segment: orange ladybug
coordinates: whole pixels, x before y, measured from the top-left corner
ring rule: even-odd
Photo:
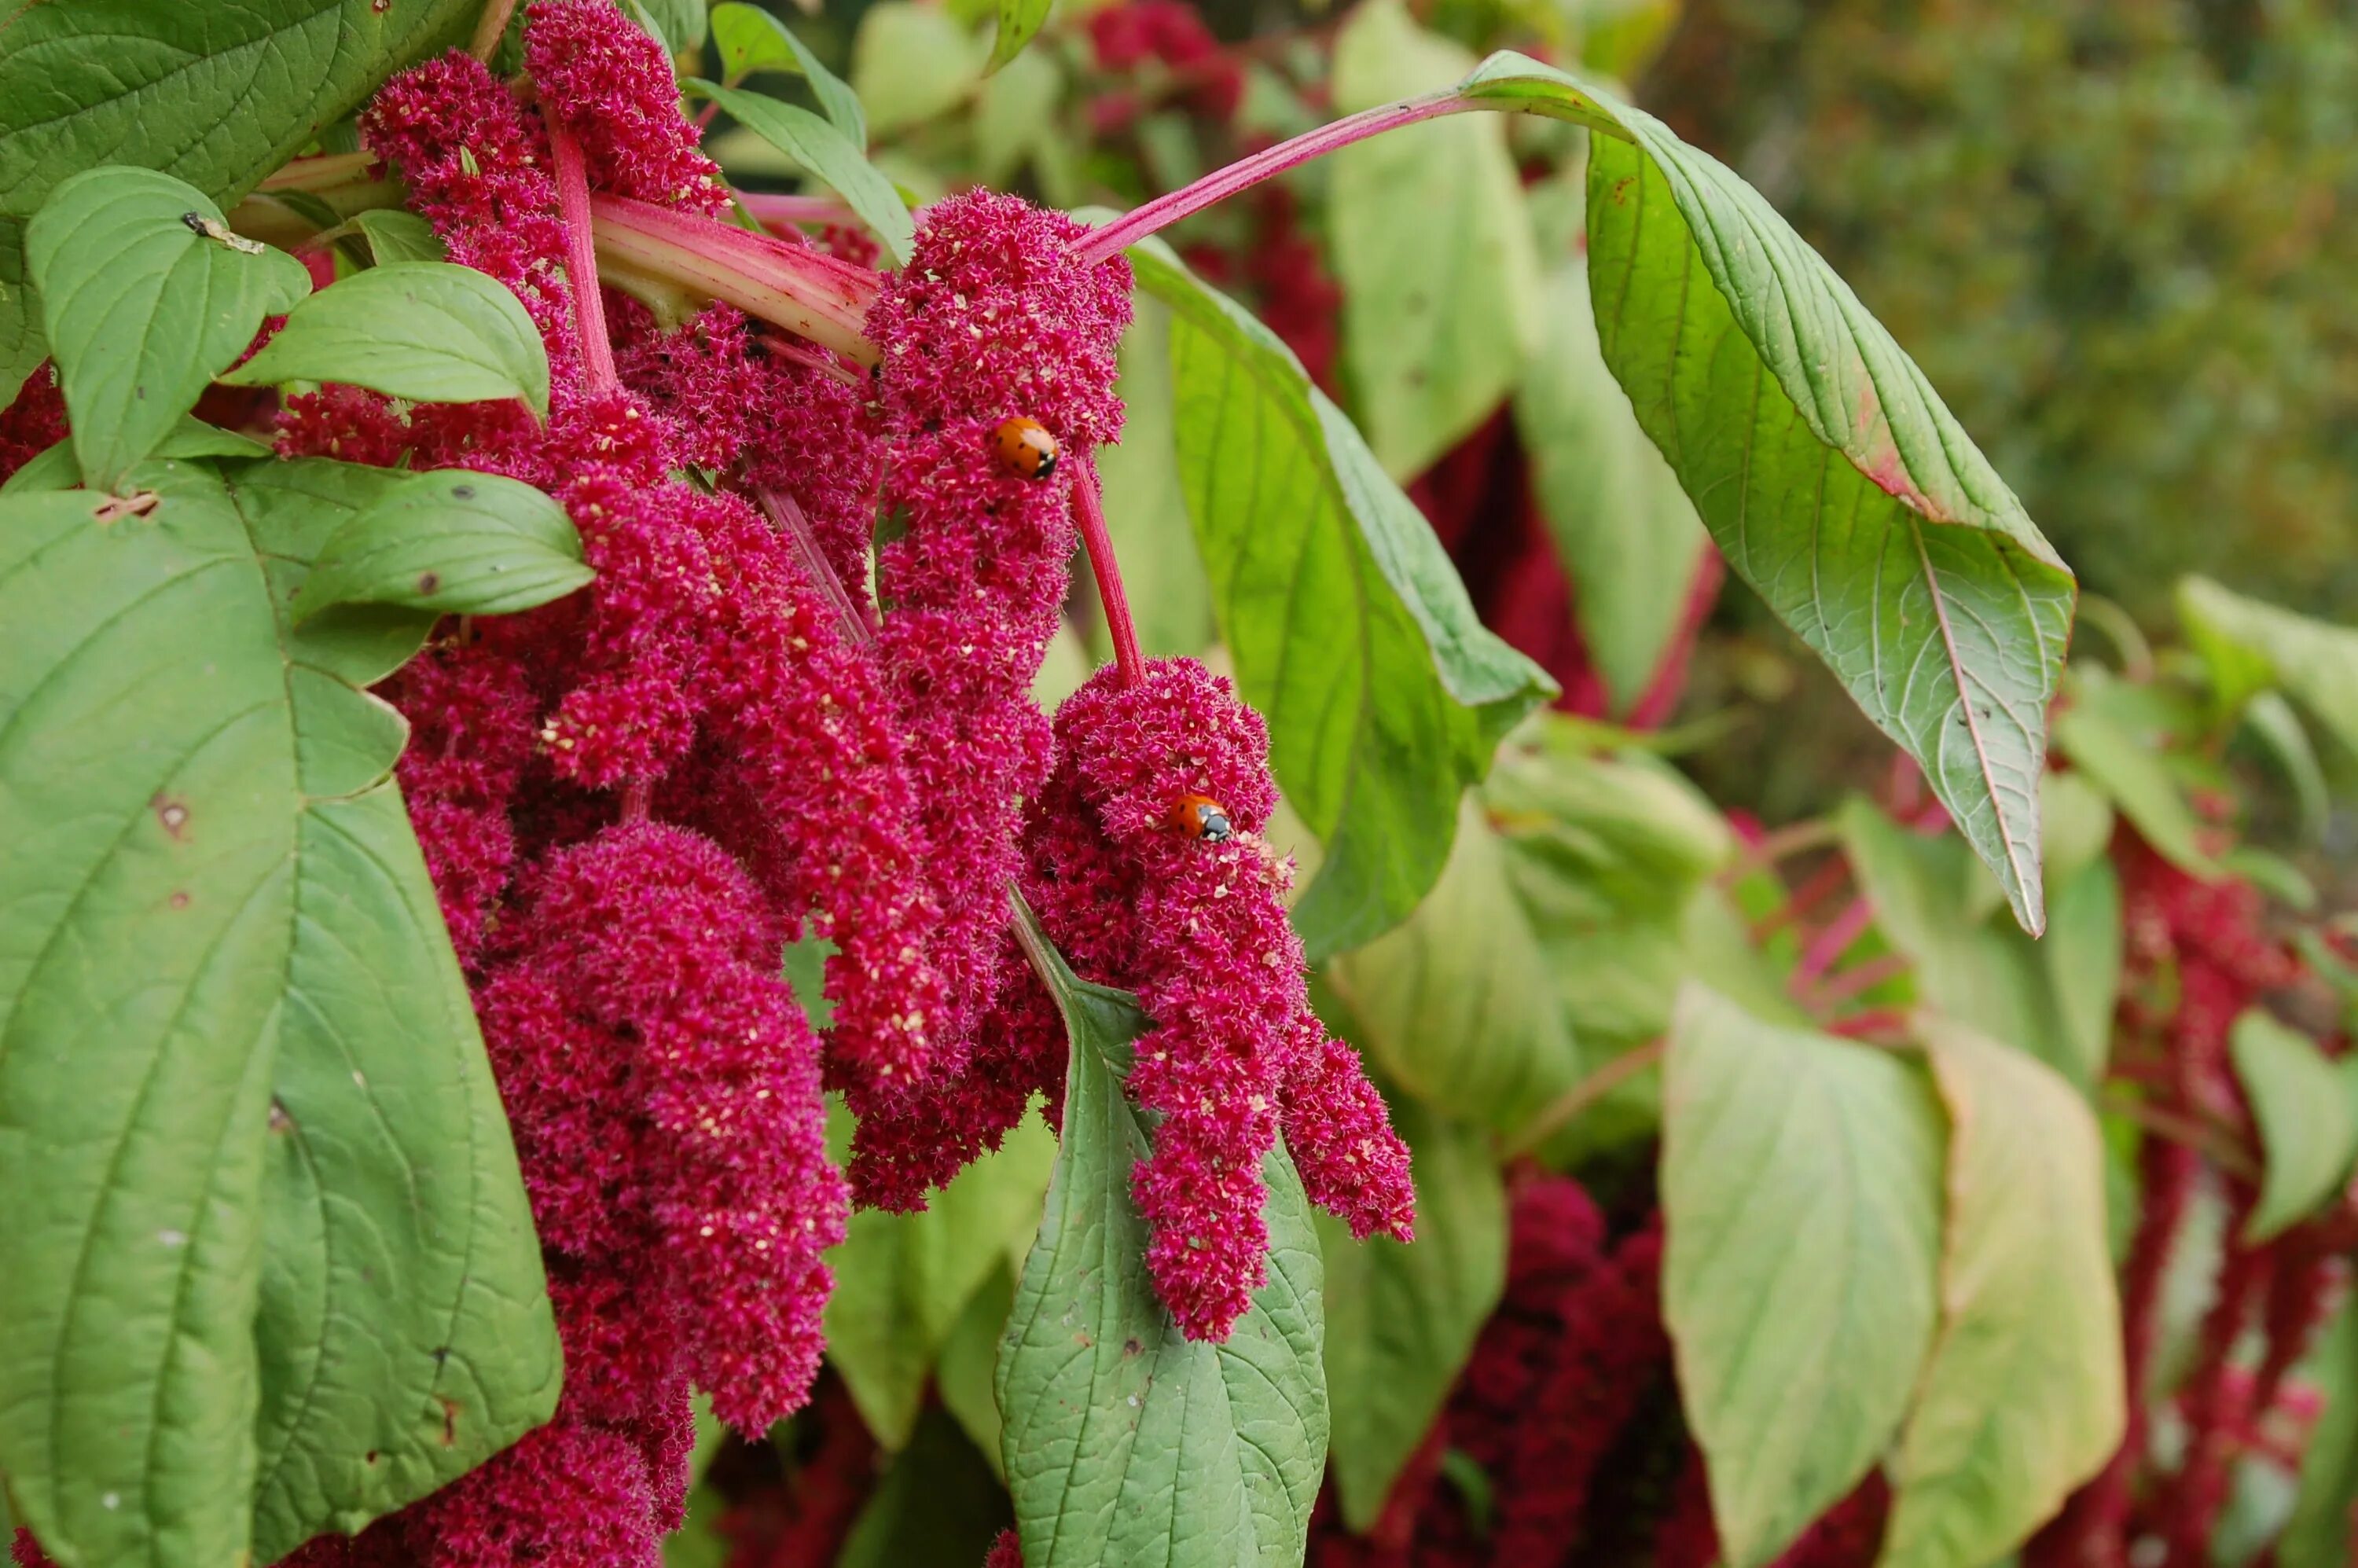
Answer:
[[[1192,794],[1182,796],[1174,806],[1169,813],[1172,823],[1185,836],[1215,843],[1225,841],[1234,835],[1234,827],[1224,807],[1208,796]]]
[[[1001,465],[1013,474],[1033,481],[1045,481],[1053,475],[1058,460],[1059,448],[1055,438],[1037,421],[1024,416],[1008,418],[997,427],[994,436],[995,449]]]

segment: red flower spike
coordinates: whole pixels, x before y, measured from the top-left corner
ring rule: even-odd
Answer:
[[[404,1539],[419,1568],[509,1568],[526,1561],[544,1568],[660,1568],[662,1558],[654,1493],[644,1456],[626,1433],[561,1415],[400,1516]]]
[[[1088,231],[1062,214],[1034,207],[1019,198],[977,189],[944,200],[928,209],[908,265],[889,277],[867,317],[867,334],[884,350],[877,384],[888,424],[899,434],[981,416],[992,423],[1018,414],[1037,420],[1076,456],[1120,435],[1122,406],[1113,392],[1119,340],[1131,315],[1130,268],[1119,258],[1095,267],[1079,261],[1073,247]]]
[[[719,168],[697,148],[700,132],[679,111],[677,84],[661,44],[632,22],[611,0],[537,0],[525,10],[525,57],[545,113],[555,115],[582,144],[591,182],[602,189],[629,198],[710,214],[728,207],[727,192],[718,183]]]
[[[67,432],[66,412],[52,364],[43,362],[24,384],[13,402],[0,409],[0,481],[7,479],[34,457],[63,438]]]

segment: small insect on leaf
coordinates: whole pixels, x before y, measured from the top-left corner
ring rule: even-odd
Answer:
[[[235,232],[219,221],[194,210],[182,214],[182,222],[193,232],[241,254],[256,255],[265,254],[267,248],[264,243]]]

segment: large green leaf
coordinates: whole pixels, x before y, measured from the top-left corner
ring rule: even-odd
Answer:
[[[562,507],[544,492],[513,479],[465,470],[440,470],[408,476],[345,523],[324,543],[292,609],[298,622],[342,604],[394,604],[446,613],[500,614],[536,606],[584,586],[595,574],[584,564],[579,536]]]
[[[772,12],[739,0],[726,0],[713,6],[709,17],[712,40],[720,56],[725,82],[733,87],[751,75],[765,71],[784,71],[803,75],[828,119],[864,152],[867,142],[866,119],[859,98],[849,86],[825,66],[812,50]]]
[[[1327,977],[1352,1010],[1357,1040],[1401,1090],[1446,1114],[1504,1131],[1521,1126],[1579,1077],[1581,1063],[1546,955],[1515,898],[1500,841],[1470,795],[1464,805],[1451,856],[1433,891],[1401,925],[1331,962]]]
[[[2340,1187],[2358,1152],[2358,1114],[2346,1076],[2307,1035],[2282,1023],[2263,1010],[2251,1009],[2235,1019],[2231,1036],[2232,1059],[2257,1123],[2266,1155],[2265,1177],[2259,1198],[2244,1224],[2243,1242],[2249,1247],[2262,1244],[2320,1207]]]
[[[284,609],[318,539],[394,475],[324,463],[243,465],[230,483],[202,464],[170,460],[135,467],[126,478],[159,497],[146,514],[98,523],[91,492],[50,492],[0,502],[0,608],[16,641],[0,673],[0,1183],[21,1199],[0,1225],[0,1458],[30,1525],[60,1564],[173,1563],[274,1556],[323,1528],[350,1527],[432,1490],[546,1418],[555,1402],[558,1356],[525,1197],[469,1000],[389,770],[406,730],[397,714],[357,688],[400,663],[431,616],[405,611],[294,632]]]
[[[1118,392],[1124,403],[1123,439],[1093,454],[1102,484],[1109,532],[1126,579],[1136,634],[1147,656],[1198,656],[1217,640],[1209,584],[1195,546],[1176,466],[1168,308],[1149,296],[1136,300],[1136,316],[1121,341]]]
[[[1479,780],[1505,731],[1555,691],[1546,674],[1480,626],[1463,586],[1422,515],[1380,469],[1349,420],[1313,386],[1292,351],[1234,302],[1201,283],[1158,241],[1130,250],[1141,286],[1171,306],[1175,433],[1182,485],[1212,586],[1214,608],[1243,694],[1269,718],[1274,770],[1292,806],[1324,846],[1323,864],[1293,913],[1314,959],[1361,944],[1404,918],[1442,872],[1464,787]]]
[[[1517,427],[1529,456],[1533,496],[1578,595],[1579,634],[1617,711],[1626,711],[1646,693],[1681,626],[1708,536],[1668,464],[1648,438],[1604,361],[1592,311],[1585,263],[1576,257],[1546,275],[1541,337],[1513,395]]]
[[[2346,1297],[2309,1357],[2308,1368],[2319,1386],[2324,1405],[2301,1454],[2299,1496],[2273,1554],[2280,1568],[2344,1568],[2351,1560],[2358,1513],[2358,1297]]]
[[[2060,680],[2075,589],[2071,574],[1910,361],[1849,289],[1758,195],[1716,160],[1682,143],[1660,122],[1529,58],[1500,53],[1476,68],[1456,92],[1470,106],[1540,114],[1591,126],[1588,229],[1593,302],[1606,360],[1735,570],[1828,663],[1868,717],[1913,754],[1973,847],[1996,871],[2020,922],[2035,933],[2043,924],[2037,791],[2045,752],[2045,711]]]
[[[252,359],[220,378],[232,385],[266,386],[292,381],[335,382],[362,386],[410,401],[454,403],[515,398],[546,416],[549,395],[549,370],[544,341],[514,292],[483,272],[447,261],[390,262],[361,271],[305,299],[291,311],[284,328]]]
[[[1315,1217],[1325,1263],[1326,1368],[1332,1418],[1331,1462],[1344,1520],[1356,1532],[1371,1529],[1398,1475],[1430,1429],[1504,1288],[1507,1249],[1507,1202],[1488,1139],[1473,1129],[1445,1122],[1410,1100],[1397,1100],[1391,1119],[1413,1152],[1419,1239],[1409,1245],[1380,1237],[1355,1243],[1347,1227],[1322,1213]]]
[[[22,223],[67,177],[105,163],[142,165],[178,176],[220,202],[232,202],[318,134],[355,107],[392,70],[463,36],[481,0],[244,0],[240,4],[157,4],[153,0],[80,0],[77,4],[10,6],[0,21],[0,404],[40,359],[37,312],[19,283]]]
[[[2109,861],[2093,860],[2057,882],[2051,926],[2045,939],[2034,941],[1992,908],[1987,874],[1954,834],[1923,835],[1910,831],[1855,796],[1838,814],[1844,852],[1885,938],[1912,961],[1915,995],[1932,1008],[2043,1060],[2083,1088],[2091,1088],[2104,1069],[2122,967],[2119,887]]]
[[[871,163],[860,145],[837,124],[801,107],[742,89],[696,79],[687,83],[689,89],[718,104],[738,123],[787,156],[816,178],[833,189],[869,228],[895,263],[906,264],[914,243],[914,223],[907,206],[890,180]]]
[[[177,178],[141,168],[108,166],[79,175],[59,185],[29,223],[25,243],[32,280],[40,291],[46,336],[55,358],[80,467],[94,487],[111,490],[129,466],[154,452],[210,383],[246,348],[266,315],[293,307],[310,288],[307,273],[291,256],[229,234],[219,209],[202,193]]]
[[[2178,590],[2178,607],[2190,637],[2208,658],[2223,697],[2231,703],[2243,701],[2264,687],[2279,686],[2315,714],[2345,745],[2358,751],[2358,631],[2317,621],[2234,593],[2210,579],[2195,577],[2182,580]]]
[[[903,1216],[868,1209],[853,1214],[846,1240],[827,1255],[838,1281],[825,1314],[828,1352],[872,1433],[889,1449],[903,1447],[916,1426],[926,1382],[960,1315],[978,1292],[1034,1231],[1055,1150],[1055,1140],[1039,1119],[1026,1117],[999,1151],[968,1165],[920,1212]]]
[[[1044,23],[1052,8],[1053,0],[996,0],[997,28],[988,68],[995,71],[1019,55]]]
[[[1357,410],[1372,449],[1387,471],[1402,479],[1419,473],[1487,417],[1514,385],[1541,326],[1539,264],[1522,186],[1501,124],[1487,115],[1438,121],[1358,143],[1334,154],[1326,207],[1333,262],[1343,290],[1341,341]],[[1400,0],[1370,0],[1352,10],[1335,40],[1332,91],[1337,111],[1355,112],[1451,83],[1474,62],[1462,48],[1418,27]]]
[[[1706,1460],[1714,1516],[1729,1568],[1754,1568],[1779,1554],[1819,1513],[1857,1484],[1898,1432],[1933,1335],[1941,1216],[1940,1113],[1920,1073],[1892,1055],[1814,1033],[1769,1025],[1697,984],[1682,992],[1666,1055],[1661,1188],[1666,1233],[1663,1292],[1685,1411]]]
[[[2088,1104],[2071,1084],[2033,1057],[1936,1018],[1923,1033],[1952,1130],[1947,1168],[1948,1236],[1941,1268],[1942,1325],[1893,1467],[1895,1497],[1880,1563],[1884,1568],[1950,1568],[2002,1560],[2110,1457],[2121,1440],[2125,1419],[2119,1309],[2107,1249],[2102,1135]]]
[[[1005,1465],[1025,1563],[1033,1568],[1118,1563],[1183,1568],[1237,1568],[1300,1563],[1325,1459],[1329,1421],[1322,1355],[1320,1249],[1298,1177],[1282,1147],[1265,1160],[1270,1278],[1225,1344],[1189,1342],[1157,1297],[1142,1260],[1147,1230],[1130,1198],[1131,1168],[1149,1150],[1148,1133],[1120,1087],[1130,1042],[1149,1024],[1130,996],[1076,981],[1065,970],[1055,987],[1071,1041],[1061,1141],[1040,1232],[1022,1271],[996,1377]]]

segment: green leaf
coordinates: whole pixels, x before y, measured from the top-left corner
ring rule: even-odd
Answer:
[[[1053,0],[996,0],[997,27],[992,52],[987,65],[987,70],[996,71],[1021,53],[1044,23],[1052,8]]]
[[[707,0],[619,0],[635,23],[663,46],[666,55],[676,57],[700,48],[704,40],[707,27]]]
[[[904,0],[882,0],[861,14],[853,47],[850,81],[868,115],[871,137],[883,136],[936,117],[960,103],[982,79],[984,60],[975,40],[946,7]]]
[[[0,1183],[19,1198],[0,1227],[0,1458],[28,1523],[60,1564],[180,1563],[274,1556],[319,1530],[350,1526],[429,1492],[546,1419],[555,1403],[559,1357],[525,1197],[468,997],[390,772],[406,726],[352,683],[385,673],[389,643],[293,633],[282,608],[344,465],[256,463],[233,487],[205,465],[174,460],[135,467],[126,477],[159,498],[146,514],[97,523],[89,492],[21,495],[0,504],[0,611],[17,643],[0,679],[9,722],[0,741]]]
[[[1933,1335],[1940,1228],[1942,1126],[1923,1076],[1893,1055],[1812,1032],[1768,1025],[1697,984],[1682,993],[1666,1054],[1661,1194],[1666,1232],[1662,1295],[1686,1414],[1706,1459],[1714,1516],[1728,1568],[1752,1568],[1777,1556],[1819,1513],[1858,1484],[1898,1431]]]
[[[23,222],[66,178],[106,163],[142,165],[178,177],[223,204],[233,200],[361,103],[389,73],[438,47],[462,40],[481,0],[420,0],[392,6],[380,0],[246,0],[235,5],[103,0],[92,4],[8,6],[0,26],[0,405],[43,357],[38,304],[23,287]]]
[[[1363,943],[1403,919],[1442,872],[1464,787],[1479,780],[1505,731],[1556,690],[1543,671],[1481,627],[1457,576],[1422,515],[1377,464],[1351,423],[1312,384],[1290,350],[1231,300],[1200,282],[1158,241],[1130,249],[1141,287],[1171,306],[1174,416],[1181,481],[1241,693],[1269,718],[1274,770],[1290,804],[1324,845],[1324,863],[1292,913],[1314,960]]]
[[[262,458],[271,456],[269,448],[244,436],[212,426],[189,416],[183,416],[157,446],[155,458]],[[62,440],[43,450],[0,484],[0,495],[71,489],[83,485],[83,478],[70,440]]]
[[[2119,1310],[2107,1246],[2102,1135],[2089,1106],[2074,1087],[2037,1059],[1934,1018],[1923,1027],[1931,1067],[1952,1126],[1947,1172],[1948,1234],[1942,1262],[1942,1325],[1893,1467],[1894,1499],[1880,1568],[1942,1568],[2002,1560],[2107,1461],[2121,1442],[2125,1418]]]
[[[373,209],[356,214],[351,222],[368,242],[373,261],[380,266],[402,262],[441,262],[447,258],[447,246],[426,220],[403,209]]]
[[[1530,459],[1532,491],[1552,539],[1579,594],[1578,632],[1617,713],[1626,711],[1647,693],[1683,622],[1708,537],[1670,467],[1647,436],[1603,359],[1591,308],[1586,266],[1577,262],[1552,271],[1545,283],[1542,336],[1514,393],[1516,426]]]
[[[2298,807],[2303,837],[2312,844],[2321,841],[2329,828],[2331,807],[2330,791],[2323,766],[2297,712],[2279,691],[2268,690],[2255,694],[2244,707],[2243,721],[2276,762],[2293,791]]]
[[[2299,1467],[2299,1487],[2293,1512],[2274,1549],[2278,1568],[2342,1568],[2351,1561],[2354,1519],[2358,1519],[2358,1297],[2346,1296],[2307,1360],[2307,1368],[2319,1385],[2324,1405],[2303,1449]]]
[[[2200,846],[2201,823],[2175,782],[2156,762],[2156,748],[2100,700],[2108,683],[2079,682],[2078,698],[2053,719],[2055,743],[2078,772],[2097,786],[2135,827],[2141,838],[2173,864],[2194,877],[2212,881],[2223,873],[2218,862]]]
[[[970,1164],[946,1187],[930,1196],[926,1210],[904,1216],[867,1209],[853,1214],[847,1239],[827,1256],[838,1280],[825,1314],[828,1352],[871,1432],[889,1449],[905,1446],[916,1426],[925,1385],[965,1307],[1035,1229],[1056,1146],[1043,1121],[1027,1116],[999,1151]]]
[[[514,292],[483,272],[449,262],[398,262],[362,270],[307,298],[289,313],[286,325],[256,356],[221,379],[233,385],[265,386],[296,381],[343,383],[413,401],[448,403],[520,398],[544,417],[548,411],[549,369],[543,340]]]
[[[1177,469],[1168,308],[1150,296],[1137,298],[1135,318],[1121,341],[1117,392],[1125,406],[1122,440],[1096,452],[1109,535],[1123,570],[1141,649],[1149,656],[1198,656],[1217,640],[1209,583],[1195,545]]]
[[[1011,1523],[1007,1502],[992,1470],[954,1421],[939,1409],[928,1409],[916,1426],[913,1439],[876,1485],[834,1562],[834,1568],[977,1568],[1000,1532]]]
[[[840,195],[898,264],[906,264],[914,243],[914,223],[907,206],[890,179],[869,162],[860,145],[834,124],[798,106],[761,94],[695,78],[687,84],[689,90],[716,103],[746,129],[757,135]]]
[[[711,38],[721,58],[723,79],[732,88],[752,74],[772,70],[801,74],[808,82],[827,118],[863,152],[869,141],[866,120],[858,93],[830,70],[777,16],[757,5],[727,0],[712,8],[710,15]]]
[[[2258,1126],[2266,1157],[2262,1191],[2243,1228],[2242,1242],[2258,1247],[2312,1213],[2337,1192],[2358,1153],[2358,1113],[2342,1073],[2309,1037],[2255,1007],[2235,1019],[2230,1040],[2234,1063]]]
[[[1433,1424],[1504,1288],[1507,1249],[1507,1201],[1487,1136],[1438,1119],[1412,1101],[1395,1100],[1391,1118],[1413,1153],[1419,1239],[1407,1246],[1381,1236],[1356,1243],[1346,1227],[1322,1213],[1315,1217],[1325,1263],[1325,1357],[1332,1417],[1331,1463],[1344,1521],[1356,1533],[1371,1530],[1395,1480]]]
[[[997,1348],[1012,1308],[1015,1268],[1022,1263],[1021,1251],[995,1269],[961,1312],[943,1343],[936,1371],[936,1388],[944,1408],[957,1421],[1003,1486],[1001,1419],[994,1389]]]
[[[2051,929],[2044,941],[2034,941],[1981,901],[1976,887],[1986,885],[1986,872],[1954,834],[1914,834],[1855,796],[1838,812],[1844,849],[1884,937],[1913,961],[1915,994],[1932,1008],[2040,1058],[2083,1088],[2092,1087],[2104,1070],[2122,966],[2118,881],[2108,862],[2093,861],[2057,887]]]
[[[2233,592],[2204,578],[2190,577],[2178,586],[2178,607],[2190,636],[2210,663],[2225,703],[2237,706],[2264,686],[2279,686],[2315,715],[2345,746],[2358,751],[2358,631],[2319,622]]]
[[[1034,1568],[1152,1562],[1175,1568],[1300,1563],[1325,1459],[1328,1421],[1321,1348],[1319,1247],[1298,1177],[1281,1146],[1265,1160],[1270,1279],[1223,1345],[1187,1341],[1156,1295],[1142,1261],[1147,1230],[1130,1198],[1131,1168],[1148,1151],[1148,1132],[1124,1096],[1117,1067],[1148,1022],[1129,996],[1074,980],[1065,970],[1055,987],[1071,1041],[1061,1142],[1039,1235],[1026,1261],[1001,1353],[997,1380],[1004,1458],[1025,1563]]]
[[[2020,922],[2035,934],[2043,925],[2038,800],[2047,707],[2060,681],[2075,589],[2071,574],[1910,361],[1846,287],[1759,196],[1715,159],[1682,143],[1659,121],[1539,62],[1510,53],[1491,56],[1460,84],[1457,96],[1474,105],[1547,115],[1589,125],[1589,272],[1604,356],[1734,569],[1825,660],[1869,718],[1911,753],[1977,853],[1995,870]]]
[[[1401,479],[1419,473],[1486,418],[1512,388],[1541,327],[1539,267],[1529,214],[1502,124],[1487,116],[1456,116],[1359,142],[1333,156],[1327,205],[1333,261],[1343,289],[1342,346],[1368,444],[1390,474]],[[1336,38],[1332,90],[1337,110],[1353,112],[1448,84],[1473,63],[1463,49],[1419,27],[1399,0],[1373,0],[1352,10]]]
[[[127,467],[153,452],[211,382],[246,348],[265,315],[286,310],[308,292],[308,276],[294,258],[230,234],[218,208],[200,191],[177,179],[144,169],[111,166],[79,175],[59,186],[27,228],[26,245],[32,277],[41,295],[46,337],[55,356],[79,464],[94,488],[113,490]]]
[[[1470,795],[1464,804],[1451,857],[1431,892],[1401,925],[1331,962],[1327,978],[1351,1008],[1360,1043],[1401,1090],[1444,1113],[1499,1130],[1517,1130],[1580,1076],[1580,1056],[1552,981],[1551,966],[1511,890],[1500,841]]]
[[[232,200],[357,105],[394,70],[464,34],[481,0],[426,0],[420,4],[385,6],[375,0],[247,0],[237,5],[116,4],[24,6],[0,23],[0,212],[28,217],[66,178],[103,163],[139,164],[178,176],[219,200]]]
[[[445,613],[501,614],[535,607],[584,586],[595,574],[583,563],[580,538],[563,509],[544,492],[515,480],[465,470],[445,470],[413,475],[342,526],[326,542],[292,609],[299,623],[338,605],[373,603],[402,605]]]

